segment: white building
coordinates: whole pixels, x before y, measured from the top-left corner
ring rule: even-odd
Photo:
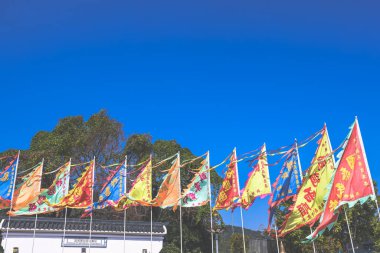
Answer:
[[[8,218],[1,220],[0,227],[2,234],[2,240],[1,244],[5,250],[5,253],[12,253],[16,252],[21,253],[82,253],[86,252],[97,253],[159,253],[162,248],[164,236],[166,235],[166,226],[162,223],[154,222],[152,229],[153,233],[151,235],[151,224],[148,222],[126,222],[125,241],[123,221],[93,220],[91,241],[89,238],[89,230],[90,224],[89,219],[67,219],[66,228],[64,237],[64,219],[58,218],[38,218],[34,239],[33,238],[35,219],[34,217],[11,217],[7,240],[6,237],[6,232],[8,224]],[[32,250],[34,242],[34,250]]]

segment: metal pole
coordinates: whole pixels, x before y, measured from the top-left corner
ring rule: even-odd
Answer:
[[[62,248],[62,253],[63,253],[65,248],[63,243],[64,243],[66,231],[67,215],[67,207],[65,207],[65,211],[64,224],[63,233],[63,237],[62,241],[63,239]]]
[[[277,228],[276,221],[276,217],[275,220],[275,224],[274,222],[275,230],[276,240],[277,248],[277,252],[280,253],[279,243],[278,238]]]
[[[303,180],[302,167],[301,165],[299,152],[298,147],[297,139],[295,139],[295,143],[297,155],[298,164],[299,172],[301,180],[301,184],[304,182],[302,182]],[[316,253],[316,249],[314,241],[312,241],[313,251],[315,253]],[[309,227],[312,235],[313,231],[311,227]]]
[[[219,249],[218,240],[218,234],[217,232],[215,236],[216,238],[216,253],[219,253]]]
[[[65,239],[66,230],[67,216],[67,207],[65,207],[64,225],[63,230],[62,248],[62,253],[63,253],[65,248],[63,243]],[[69,187],[69,182],[71,166],[71,159],[70,157],[68,168],[69,168],[67,173],[69,174],[66,175],[67,179],[67,186],[65,190],[65,195],[69,194],[68,193]]]
[[[13,205],[13,199],[15,187],[17,176],[18,167],[20,155],[20,151],[18,151],[18,153],[16,165],[14,177],[14,180],[12,190],[12,194],[10,204],[10,211],[12,211]],[[5,243],[4,248],[4,252],[6,252],[7,246],[7,242],[9,230],[11,218],[11,217],[8,213],[8,222],[6,232]]]
[[[35,237],[36,232],[37,220],[38,215],[36,213],[35,217],[34,228],[33,233],[32,248],[32,253],[34,252]]]
[[[244,253],[246,253],[245,236],[244,227],[243,210],[242,206],[240,205],[241,224],[242,231],[243,243],[243,247]],[[236,151],[236,147],[235,146],[233,153],[234,151],[234,157],[235,161],[233,161],[237,164],[235,164],[236,168],[236,175],[237,179],[238,189],[239,198],[241,198],[240,185],[239,181],[239,177],[237,161]]]
[[[348,229],[350,240],[352,248],[352,252],[355,253],[355,250],[352,237],[349,224],[347,215],[345,207],[344,209],[345,217]]]
[[[183,248],[182,227],[182,199],[180,199],[179,204],[180,226],[180,247],[181,253],[183,252]],[[179,188],[180,196],[182,192],[181,189],[181,177],[180,172],[181,174],[180,165],[180,152],[178,152],[177,155],[178,162],[179,168],[179,174],[178,172],[179,180]]]
[[[150,236],[151,241],[150,243],[151,253],[153,253],[153,208],[154,207],[150,206],[150,219],[151,223],[150,226],[150,230],[151,238]]]
[[[91,247],[92,231],[92,224],[94,209],[93,211],[94,195],[94,183],[95,167],[95,155],[93,160],[92,177],[92,194],[91,198],[92,202],[91,206],[92,212],[90,218],[90,223],[89,240],[89,253],[91,253]]]
[[[124,209],[124,214],[123,231],[123,253],[125,253],[126,247],[126,209]],[[125,156],[124,169],[124,178],[123,176],[124,184],[124,194],[126,194],[127,185],[126,187],[127,179],[127,156]]]
[[[207,161],[208,179],[208,184],[209,198],[210,216],[210,223],[211,239],[212,253],[214,253],[214,249],[213,234],[213,225],[212,208],[212,202],[211,185],[211,178],[210,165],[209,150],[207,153]]]

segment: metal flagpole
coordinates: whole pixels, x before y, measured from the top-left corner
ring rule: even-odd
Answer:
[[[241,223],[242,231],[243,243],[243,247],[244,253],[246,253],[245,236],[244,227],[243,210],[242,206],[240,205]],[[238,188],[239,198],[241,198],[240,185],[239,181],[239,177],[237,161],[236,150],[236,146],[234,149],[234,156],[236,165],[236,173]]]
[[[93,217],[92,217],[94,212],[93,208],[94,198],[94,183],[95,167],[95,155],[93,161],[92,182],[92,195],[91,199],[92,203],[91,205],[92,211],[90,218],[90,223],[89,240],[89,252],[91,252],[91,247],[92,231],[92,223]]]
[[[377,211],[379,218],[379,222],[380,220],[380,212],[378,204],[377,197],[375,192],[372,178],[368,163],[364,146],[360,129],[359,124],[357,117],[355,117],[355,121],[357,125],[358,129],[358,133],[360,141],[360,143],[363,153],[365,164],[367,168],[367,170],[371,184],[372,190],[375,197],[375,202]]]
[[[64,252],[65,246],[64,248],[64,243],[66,231],[67,214],[67,207],[65,207],[65,211],[64,222],[63,234],[62,245],[62,253]]]
[[[301,185],[303,181],[302,167],[301,165],[299,152],[298,147],[297,139],[295,139],[295,143],[297,155],[298,164],[299,172],[301,180]],[[313,248],[313,252],[316,253],[316,249],[314,241],[312,241]],[[312,235],[313,231],[311,227],[309,227]]]
[[[62,248],[62,253],[63,253],[65,248],[63,243],[65,239],[66,230],[67,216],[67,207],[65,207],[64,225],[63,230]],[[65,190],[65,195],[67,195],[69,188],[70,171],[71,169],[71,159],[70,157],[69,164],[68,168],[69,168],[67,172],[69,174],[65,175],[67,180],[67,186]]]
[[[151,242],[150,243],[151,253],[153,252],[153,207],[151,204],[150,209],[150,236],[151,234],[150,238]],[[150,163],[152,163],[152,153],[150,156]],[[149,174],[151,174],[151,178],[152,177],[152,173]],[[150,179],[152,180],[152,178]]]
[[[35,237],[36,232],[37,220],[38,215],[36,213],[35,217],[34,228],[33,233],[32,248],[32,253],[34,252]]]
[[[126,247],[126,215],[126,209],[124,209],[124,213],[123,230],[123,253],[125,253]],[[126,183],[127,185],[127,156],[125,156],[124,169],[124,178],[123,176],[124,184],[124,195],[126,195],[127,188]]]
[[[210,167],[210,163],[209,150],[207,153],[207,161],[208,179],[208,185],[209,197],[210,215],[210,221],[211,239],[212,253],[214,253],[214,248],[213,231],[213,225],[212,208],[212,202],[211,185],[211,176]]]
[[[32,247],[32,253],[34,252],[35,236],[36,232],[36,228],[37,224],[38,214],[36,214],[35,217],[34,228],[33,232]],[[41,190],[42,177],[42,173],[44,161],[44,159],[42,159],[42,163],[41,165],[42,167],[41,172],[40,183],[40,187],[39,187]]]
[[[13,205],[13,199],[15,187],[17,175],[18,166],[20,157],[20,151],[18,151],[18,153],[16,165],[14,176],[14,180],[12,190],[12,194],[10,204],[10,211],[12,211]],[[6,252],[7,246],[7,242],[9,230],[11,218],[11,217],[8,213],[8,222],[6,232],[5,243],[4,248],[4,252]]]
[[[183,248],[182,233],[182,199],[180,198],[179,202],[180,220],[180,247],[181,253],[183,252]],[[180,172],[181,174],[180,165],[180,152],[178,152],[177,155],[178,162],[179,168],[178,176],[179,176],[179,187],[180,197],[182,193],[181,186],[181,177]]]
[[[279,243],[278,238],[277,228],[276,221],[276,216],[275,219],[275,223],[274,221],[275,230],[276,240],[277,248],[277,252],[280,253]]]
[[[355,253],[355,250],[352,237],[349,224],[348,217],[347,218],[346,208],[344,207],[345,218],[346,220],[347,225],[350,238],[351,245],[352,247],[352,252]]]

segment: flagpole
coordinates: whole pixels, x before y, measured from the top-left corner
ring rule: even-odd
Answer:
[[[33,233],[32,248],[32,253],[34,252],[35,236],[36,232],[36,228],[37,224],[38,214],[36,214],[35,217],[34,228]],[[42,162],[41,166],[42,166],[41,172],[40,183],[40,187],[39,187],[41,190],[42,178],[42,174],[44,161],[44,157],[42,160]]]
[[[358,133],[360,138],[360,143],[363,153],[364,159],[367,169],[367,170],[371,184],[372,190],[375,198],[375,202],[377,211],[379,218],[379,222],[380,220],[380,212],[377,199],[377,196],[375,192],[372,178],[371,173],[369,167],[367,158],[364,146],[361,133],[357,116],[355,116],[355,121],[357,125],[358,129]]]
[[[126,247],[126,241],[125,243],[126,237],[126,209],[124,209],[124,213],[123,230],[123,253],[125,253]],[[124,195],[126,195],[127,188],[126,183],[127,185],[127,155],[125,156],[124,169]]]
[[[246,253],[245,236],[244,227],[243,210],[242,206],[240,205],[241,223],[242,231],[243,243],[243,247],[244,253]],[[241,198],[240,186],[239,179],[238,166],[237,162],[236,147],[234,149],[234,155],[235,161],[233,161],[237,164],[235,164],[236,168],[236,175],[237,179],[238,189],[239,198]]]
[[[17,175],[19,161],[20,155],[20,151],[19,149],[18,153],[16,165],[14,176],[14,180],[12,190],[12,194],[10,204],[10,211],[12,211],[13,205],[13,199],[15,187]],[[7,242],[9,230],[11,218],[10,214],[8,214],[8,222],[6,232],[5,243],[4,248],[4,252],[6,252],[7,246]]]
[[[344,207],[345,218],[346,220],[348,230],[351,244],[352,248],[352,252],[355,253],[355,251],[352,237],[350,228],[348,219],[346,211],[346,208]]]
[[[71,167],[71,159],[70,157],[68,168],[69,168],[67,173],[69,174],[65,175],[67,180],[67,186],[65,190],[65,195],[67,195],[69,187],[69,183]],[[63,230],[63,239],[62,239],[64,243],[66,231],[67,214],[67,207],[65,207],[64,225]],[[62,253],[63,253],[65,248],[62,242]]]
[[[209,198],[210,214],[210,223],[211,239],[212,253],[214,253],[214,248],[213,231],[213,225],[212,208],[212,202],[211,185],[211,176],[210,167],[210,163],[209,150],[207,153],[207,160],[208,180],[209,178],[208,183]]]
[[[274,221],[275,230],[276,240],[277,248],[277,252],[280,253],[279,243],[278,238],[277,228],[276,221],[276,216],[275,219],[275,223]]]
[[[297,155],[298,164],[299,172],[301,180],[301,186],[303,182],[303,177],[302,168],[300,160],[300,157],[298,147],[297,139],[295,139],[295,143]],[[315,253],[316,253],[316,249],[314,241],[312,241],[313,251]],[[311,227],[309,227],[310,229],[311,234],[313,234],[313,231]]]
[[[91,252],[91,247],[92,231],[92,224],[94,209],[93,211],[94,195],[94,183],[95,167],[95,155],[93,160],[92,177],[92,187],[91,206],[92,212],[90,216],[90,223],[89,240],[89,253]]]
[[[182,229],[182,201],[181,197],[179,202],[180,222],[180,247],[181,253],[183,252]],[[178,172],[179,180],[179,188],[180,196],[182,192],[181,187],[181,179],[180,158],[180,150],[177,154],[178,163],[179,167],[179,174]]]
[[[151,253],[153,252],[153,207],[154,206],[150,205],[150,238],[151,242],[150,243]],[[150,156],[150,163],[152,163],[152,153]],[[152,178],[152,174],[151,172],[151,176]]]

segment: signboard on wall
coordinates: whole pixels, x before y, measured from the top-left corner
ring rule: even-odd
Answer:
[[[69,247],[88,248],[89,246],[92,248],[106,248],[107,246],[107,239],[105,238],[97,238],[99,237],[89,239],[88,237],[66,237],[62,239],[61,247]]]

